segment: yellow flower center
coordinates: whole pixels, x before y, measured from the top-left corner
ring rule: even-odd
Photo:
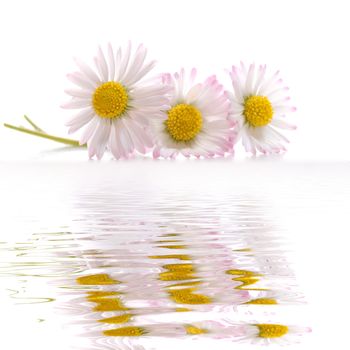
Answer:
[[[178,312],[187,312],[191,311],[191,309],[182,307],[183,308],[175,308],[175,311]]]
[[[167,269],[168,271],[160,273],[159,276],[160,276],[160,280],[165,281],[179,281],[183,280],[194,279],[195,277],[193,274],[194,270],[194,266],[191,264],[168,264],[163,266],[163,268]]]
[[[202,117],[200,111],[192,105],[184,104],[178,104],[170,109],[168,112],[168,118],[165,122],[166,130],[175,141],[180,142],[187,142],[193,140],[196,136],[201,130],[202,126]]]
[[[126,90],[123,85],[117,82],[112,81],[101,84],[96,90],[93,95],[92,101],[93,107],[97,115],[103,118],[116,118],[121,116],[126,110],[129,97]]]
[[[126,323],[129,322],[132,316],[132,314],[124,314],[122,315],[116,316],[99,320],[99,322],[114,324]]]
[[[186,325],[185,327],[187,335],[195,335],[208,333],[209,332],[205,329],[200,328],[192,325]]]
[[[257,324],[254,326],[258,327],[259,331],[259,335],[258,336],[262,338],[278,338],[283,336],[288,333],[288,327],[283,325],[273,324]]]
[[[159,255],[149,256],[149,258],[154,259],[172,259],[187,260],[191,260],[191,257],[187,255],[177,254],[171,254],[169,255]]]
[[[213,301],[212,300],[211,298],[205,295],[201,294],[194,294],[193,291],[195,289],[188,288],[184,289],[174,290],[169,290],[168,292],[170,296],[170,297],[175,303],[186,304],[190,304],[194,305],[199,304],[209,304]]]
[[[113,279],[107,274],[94,274],[96,275],[92,275],[82,276],[77,278],[77,283],[81,285],[108,285],[120,283],[119,281]]]
[[[227,274],[235,275],[250,276],[256,276],[258,275],[254,272],[248,270],[232,269],[231,269],[226,271]]]
[[[128,327],[123,327],[115,329],[107,330],[103,331],[103,334],[107,336],[141,336],[146,334],[147,333],[145,329],[140,327],[134,326],[130,326]]]
[[[270,298],[257,298],[259,299],[254,299],[250,301],[245,303],[246,304],[266,305],[276,305],[277,303],[278,302],[274,299]]]
[[[184,249],[187,247],[184,245],[163,245],[161,246],[157,246],[157,247],[169,249]]]
[[[254,127],[260,127],[269,124],[272,119],[273,115],[273,108],[270,102],[267,97],[254,95],[245,98],[243,115],[245,116],[246,122],[250,125]]]
[[[122,301],[116,298],[115,299],[107,298],[101,298],[97,300],[92,301],[97,304],[94,308],[93,310],[96,311],[124,311],[129,310],[128,308],[123,305]]]

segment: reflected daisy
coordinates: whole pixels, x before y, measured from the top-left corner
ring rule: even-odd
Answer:
[[[284,86],[278,71],[270,77],[266,77],[266,65],[262,65],[258,68],[252,63],[247,69],[242,62],[240,67],[233,66],[229,73],[232,81],[233,89],[233,94],[229,94],[232,104],[231,119],[237,122],[237,128],[238,134],[236,138],[236,142],[241,138],[245,150],[254,154],[258,151],[265,154],[270,153],[276,153],[286,150],[283,144],[290,141],[276,129],[295,129],[295,127],[284,120],[285,113],[296,111],[295,107],[289,106],[289,98],[287,95],[288,88]]]
[[[73,98],[61,107],[71,109],[80,109],[81,111],[72,117],[66,124],[69,128],[70,134],[85,126],[79,141],[81,145],[87,144],[89,157],[102,158],[106,148],[110,150],[116,159],[127,158],[136,151],[143,154],[153,146],[153,141],[147,129],[150,118],[162,118],[165,114],[161,111],[168,107],[168,98],[164,95],[168,87],[147,83],[142,79],[154,68],[155,61],[145,63],[147,49],[141,44],[133,54],[130,42],[124,52],[120,47],[115,54],[110,43],[105,54],[100,47],[95,58],[96,70],[91,68],[80,60],[75,60],[80,71],[68,75],[68,79],[78,87],[66,90],[66,93]]]
[[[241,339],[245,341],[249,341],[253,344],[271,345],[274,344],[281,345],[294,344],[299,342],[301,337],[306,333],[311,331],[311,329],[307,327],[303,327],[270,323],[258,323],[254,324],[250,324],[245,326],[245,334]]]
[[[155,133],[157,137],[157,142],[153,154],[155,158],[161,157],[165,158],[170,157],[175,157],[179,154],[186,156],[207,157],[222,156],[233,147],[230,138],[231,130],[233,123],[227,120],[230,108],[230,103],[222,87],[214,76],[209,77],[204,83],[194,83],[196,76],[196,70],[192,69],[190,75],[186,78],[184,68],[178,73],[172,74],[165,74],[163,77],[163,83],[171,88],[170,97],[170,108],[166,110],[167,114],[163,117],[155,118],[153,124]]]

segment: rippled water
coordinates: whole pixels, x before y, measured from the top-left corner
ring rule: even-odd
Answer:
[[[307,317],[307,299],[294,271],[298,263],[295,242],[291,237],[293,216],[299,219],[314,191],[304,192],[314,185],[310,181],[320,168],[313,168],[305,173],[304,167],[287,164],[258,162],[232,165],[229,161],[195,162],[160,162],[136,161],[132,162],[59,164],[4,164],[2,188],[2,212],[0,252],[0,296],[6,312],[2,328],[14,350],[34,343],[37,349],[46,348],[91,349],[171,349],[201,347],[211,345],[225,349],[234,346],[251,348],[251,343],[286,344],[304,344],[310,336],[311,324]],[[322,192],[328,194],[326,173]]]

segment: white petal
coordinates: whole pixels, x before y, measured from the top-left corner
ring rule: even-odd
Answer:
[[[129,40],[127,47],[126,52],[123,57],[123,55],[122,54],[122,59],[120,64],[119,77],[119,81],[123,82],[123,80],[126,74],[130,58],[131,50],[131,43]]]
[[[109,72],[109,81],[114,81],[115,77],[115,58],[112,46],[109,42],[108,47],[108,54]]]
[[[84,89],[91,90],[89,91],[94,91],[97,85],[93,83],[80,73],[78,72],[74,72],[76,73],[67,74],[67,78],[73,83],[78,86]]]
[[[86,144],[93,134],[94,133],[97,126],[100,118],[96,116],[94,117],[93,117],[87,125],[79,140],[79,144],[82,145]]]
[[[134,56],[134,60],[130,63],[128,71],[124,78],[124,83],[127,87],[129,84],[131,80],[132,82],[134,78],[140,70],[141,69],[145,59],[147,52],[147,50],[143,47],[142,43],[138,48]]]
[[[86,99],[81,99],[75,98],[77,99],[73,99],[67,102],[62,104],[61,107],[67,109],[78,109],[86,107],[91,107],[91,101]]]
[[[125,127],[123,118],[121,118],[120,121],[119,126],[120,124],[120,132],[119,134],[121,143],[123,147],[127,154],[128,155],[132,153],[134,149],[134,145],[129,133],[126,127]]]
[[[75,58],[75,61],[77,65],[80,69],[93,84],[94,82],[94,85],[99,84],[101,81],[97,74],[84,62],[77,58]]]
[[[282,129],[295,130],[296,128],[296,126],[288,123],[283,120],[277,118],[273,118],[273,119],[270,124],[274,126]]]
[[[66,93],[71,96],[74,97],[83,98],[87,99],[90,98],[91,100],[92,95],[91,91],[86,89],[66,89],[65,92]]]
[[[103,82],[107,82],[108,80],[108,68],[106,60],[102,51],[101,47],[99,47],[98,50],[97,57],[95,57],[95,63],[100,75],[101,79]]]
[[[155,67],[156,63],[156,61],[151,61],[142,68],[134,77],[129,80],[129,86],[131,86],[142,79],[147,74]]]
[[[252,63],[249,67],[249,69],[247,75],[245,87],[245,96],[246,96],[252,93],[253,85],[254,76],[255,70],[255,65],[253,64]]]
[[[71,126],[70,127],[68,131],[69,134],[74,132],[79,129],[86,124],[94,117],[94,113],[93,110],[89,109],[87,110],[83,110],[66,123],[67,126]]]
[[[124,120],[124,124],[128,131],[133,141],[136,150],[141,153],[144,154],[146,150],[145,145],[145,143],[142,137],[139,133],[134,130],[135,129],[134,124],[131,120],[130,118],[125,117]]]

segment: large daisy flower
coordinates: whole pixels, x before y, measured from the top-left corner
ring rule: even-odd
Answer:
[[[266,65],[261,65],[257,67],[252,63],[247,69],[242,62],[240,67],[233,66],[229,73],[232,81],[233,89],[233,93],[229,94],[232,104],[232,108],[231,119],[237,122],[237,129],[238,135],[236,142],[241,138],[245,150],[254,154],[258,151],[264,153],[277,153],[285,150],[284,143],[289,142],[287,138],[278,131],[278,129],[295,129],[295,127],[284,120],[285,113],[295,111],[295,107],[289,106],[289,98],[287,95],[288,88],[284,86],[278,71],[270,77],[266,77]]]
[[[162,157],[174,157],[180,153],[187,157],[192,155],[198,157],[212,157],[216,155],[222,156],[233,147],[230,138],[230,129],[234,124],[228,120],[230,106],[230,102],[222,87],[214,76],[209,77],[204,83],[194,83],[196,75],[196,70],[192,69],[190,75],[186,78],[184,68],[180,72],[173,75],[167,74],[163,75],[163,83],[170,87],[170,108],[166,110],[166,115],[160,118],[155,118],[153,123],[157,141],[156,146],[153,153],[155,158]]]
[[[81,145],[87,143],[89,158],[96,156],[99,160],[103,155],[106,149],[110,150],[116,159],[126,158],[136,151],[143,153],[153,146],[153,140],[147,130],[149,118],[164,117],[162,110],[168,106],[168,99],[165,95],[166,87],[145,82],[143,79],[154,66],[156,61],[145,63],[147,50],[141,44],[133,54],[130,42],[124,52],[120,47],[115,53],[110,43],[105,54],[100,47],[95,60],[95,70],[79,60],[75,60],[80,71],[69,74],[68,78],[77,88],[65,90],[73,98],[61,107],[73,109],[81,109],[81,111],[72,117],[66,124],[69,128],[69,134],[85,126],[79,141]]]

